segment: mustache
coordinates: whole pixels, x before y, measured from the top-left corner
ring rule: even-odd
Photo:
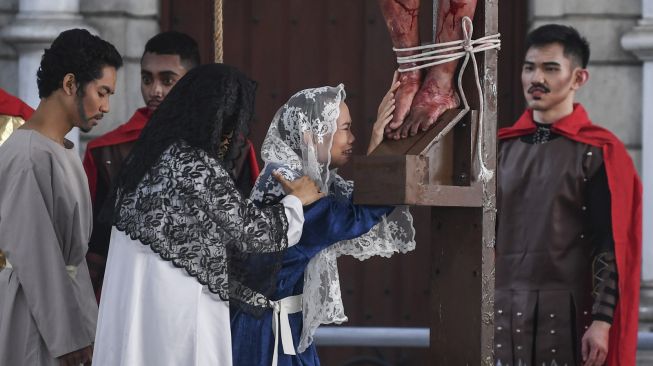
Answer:
[[[528,89],[528,93],[531,93],[537,90],[541,91],[545,93],[549,93],[550,91],[550,89],[544,85],[539,83],[535,84],[531,84],[533,85]]]

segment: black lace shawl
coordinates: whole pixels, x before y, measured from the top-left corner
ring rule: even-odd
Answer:
[[[177,267],[182,268],[219,297],[254,315],[261,315],[268,305],[266,298],[275,291],[276,272],[280,269],[283,252],[287,246],[287,233],[288,225],[282,203],[260,209],[250,201],[242,197],[229,174],[218,161],[201,149],[192,147],[182,140],[171,145],[145,175],[133,192],[120,192],[115,226],[135,240],[147,245],[164,260],[170,261]]]

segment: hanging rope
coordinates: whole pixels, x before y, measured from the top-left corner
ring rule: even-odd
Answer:
[[[415,55],[405,56],[398,56],[399,72],[406,72],[421,69],[454,61],[464,58],[458,77],[458,90],[464,105],[464,111],[468,112],[470,108],[462,86],[462,78],[470,57],[474,66],[474,73],[479,99],[479,130],[477,144],[478,157],[480,168],[478,179],[483,182],[488,182],[493,176],[493,172],[487,169],[483,157],[483,141],[482,137],[484,110],[484,100],[475,53],[500,48],[500,34],[489,35],[475,40],[471,39],[473,32],[473,24],[471,19],[465,15],[462,20],[463,40],[405,48],[393,48],[394,52],[421,51]],[[402,68],[403,64],[415,64],[419,65]]]
[[[214,62],[218,63],[222,63],[224,54],[223,47],[223,39],[224,41],[223,32],[223,0],[214,0]]]

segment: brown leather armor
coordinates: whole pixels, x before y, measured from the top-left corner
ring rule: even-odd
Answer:
[[[112,188],[118,177],[121,166],[131,150],[135,142],[127,142],[119,144],[99,147],[91,150],[98,172],[98,184],[100,181]]]
[[[504,141],[499,146],[498,172],[495,318],[495,360],[503,366],[514,365],[581,365],[580,341],[592,318],[592,233],[587,212],[587,185],[602,165],[601,149],[560,137],[541,144],[528,144],[517,138]]]

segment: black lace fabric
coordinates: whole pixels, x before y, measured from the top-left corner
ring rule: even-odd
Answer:
[[[198,147],[220,161],[221,165],[229,172],[234,171],[234,164],[247,144],[249,124],[253,118],[256,83],[234,68],[223,64],[209,64],[193,68],[177,83],[151,117],[124,163],[118,181],[117,187],[131,191],[140,183],[143,176],[159,159],[162,154],[172,144],[182,140],[194,147]]]
[[[268,305],[267,297],[274,292],[276,275],[281,266],[283,251],[288,247],[287,236],[288,225],[282,204],[260,208],[241,196],[227,170],[223,168],[219,161],[211,157],[204,151],[180,141],[171,145],[145,175],[133,192],[119,193],[115,226],[133,239],[147,245],[164,260],[170,261],[177,267],[183,269],[220,298],[254,315],[261,315]]]

